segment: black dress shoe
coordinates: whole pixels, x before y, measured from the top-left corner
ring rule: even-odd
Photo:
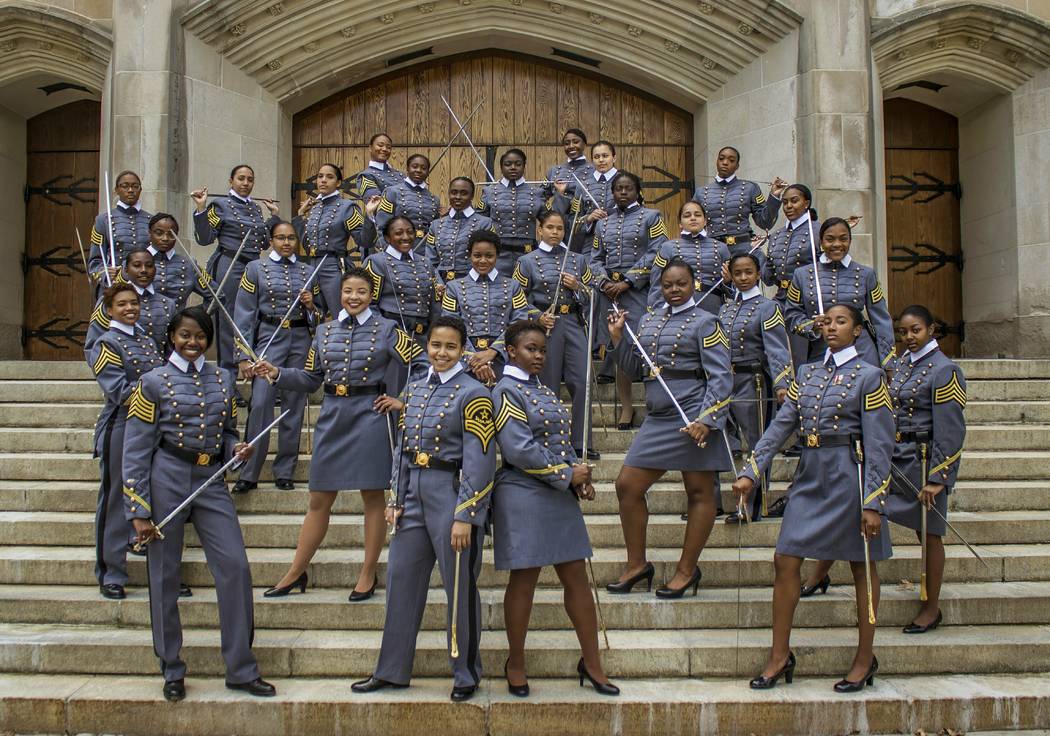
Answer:
[[[357,591],[356,589],[351,592],[348,598],[349,602],[358,602],[368,600],[373,596],[377,586],[378,578],[374,578],[373,583],[370,589],[366,591]]]
[[[759,520],[760,516],[755,516],[747,518],[742,518],[738,511],[734,511],[726,516],[724,523],[732,525],[741,523],[748,524]]]
[[[802,447],[801,443],[796,443],[796,444],[784,450],[782,454],[786,457],[801,457]]]
[[[584,454],[581,448],[574,448],[578,458],[593,461],[597,461],[601,459],[601,454],[597,451],[589,448],[586,453],[586,458],[584,458]]]
[[[825,594],[830,586],[831,580],[829,575],[825,575],[823,579],[813,586],[802,585],[800,592],[800,597],[804,598],[813,596],[819,591],[820,594]]]
[[[126,599],[126,593],[124,587],[118,584],[103,584],[99,586],[100,592],[104,598],[115,600]]]
[[[356,682],[351,685],[351,690],[356,693],[369,693],[381,690],[386,688],[399,689],[407,688],[408,684],[400,684],[390,682],[370,676],[369,678]]]
[[[477,686],[458,686],[453,688],[450,697],[451,701],[456,702],[462,702],[472,699],[477,690]]]
[[[505,662],[503,670],[505,679],[507,680],[507,686],[509,694],[519,697],[527,697],[530,693],[530,688],[527,681],[522,685],[515,685],[510,682],[507,673],[507,666],[509,662],[509,657]]]
[[[294,482],[290,479],[277,479],[275,482],[275,486],[280,490],[294,490],[295,486]]]
[[[610,375],[604,374],[598,374],[595,378],[595,383],[602,385],[615,383],[615,377]]]
[[[255,489],[258,487],[258,483],[244,480],[238,480],[234,485],[232,489],[232,493],[237,494],[243,494]]]
[[[683,597],[685,592],[691,587],[693,591],[693,597],[696,597],[702,574],[699,567],[696,567],[690,578],[684,586],[680,588],[672,588],[668,586],[662,586],[655,591],[656,597],[663,599],[678,599]]]
[[[181,598],[186,598],[193,597],[193,592],[189,585],[184,584],[180,584],[180,587],[178,597]]]
[[[164,698],[170,702],[179,702],[185,698],[185,687],[183,678],[177,680],[169,681],[165,681],[162,691]]]
[[[587,670],[582,656],[578,662],[577,671],[581,688],[584,683],[584,679],[588,680],[596,692],[602,695],[613,696],[618,696],[620,692],[619,688],[611,683],[601,683],[594,679]]]
[[[279,587],[275,586],[270,588],[263,593],[264,597],[268,598],[285,597],[295,588],[299,588],[300,594],[304,594],[306,590],[308,579],[307,572],[304,571],[301,575],[288,586]]]
[[[787,504],[788,496],[784,495],[775,500],[773,503],[768,506],[766,514],[767,518],[782,518]]]
[[[858,692],[864,689],[865,685],[874,685],[874,677],[878,670],[878,662],[877,657],[873,657],[871,665],[866,675],[860,680],[855,682],[844,679],[835,684],[833,688],[835,692],[842,693],[849,693]]]
[[[905,634],[923,634],[931,630],[935,629],[941,624],[943,619],[942,613],[939,609],[936,619],[928,625],[923,626],[913,622],[905,626],[901,631]]]
[[[641,572],[622,582],[611,583],[606,585],[607,591],[614,594],[628,594],[632,592],[633,586],[644,579],[647,583],[647,591],[652,591],[652,581],[655,574],[655,570],[652,563],[647,563]]]
[[[257,678],[247,683],[231,683],[227,681],[225,684],[228,689],[245,691],[253,696],[260,697],[272,697],[276,695],[276,688],[271,684],[265,681],[261,678]]]
[[[783,667],[776,673],[770,677],[766,677],[760,674],[749,682],[751,689],[770,689],[775,687],[780,677],[783,676],[787,684],[791,684],[793,680],[793,676],[796,665],[796,659],[793,653],[789,651],[789,656]]]

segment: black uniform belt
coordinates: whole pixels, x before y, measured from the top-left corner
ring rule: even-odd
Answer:
[[[284,320],[272,315],[259,315],[260,321],[271,325],[288,328],[309,327],[309,322],[306,318]]]
[[[242,263],[247,264],[259,259],[259,253],[257,252],[250,254],[243,252],[236,256],[236,260]],[[233,259],[236,253],[236,250],[230,250],[224,248],[220,249],[221,254]]]
[[[703,371],[699,369],[686,370],[682,369],[659,368],[658,372],[664,379],[681,380],[697,380],[705,377]],[[655,375],[651,370],[647,372],[647,377],[655,379]]]
[[[536,248],[535,243],[524,243],[518,244],[502,242],[500,246],[500,250],[524,254],[530,253]]]
[[[463,463],[444,460],[436,457],[427,452],[406,450],[402,453],[408,458],[410,463],[419,467],[446,471],[456,473],[460,471]]]
[[[896,442],[908,442],[927,443],[932,440],[932,432],[928,431],[913,431],[909,432],[896,432]]]
[[[759,363],[731,363],[731,369],[733,373],[745,373],[752,374],[764,372],[763,366]]]
[[[734,245],[748,241],[753,237],[753,233],[749,231],[735,234],[727,234],[720,236],[712,236],[715,240],[720,240],[727,245]]]
[[[841,446],[850,446],[856,441],[860,439],[860,435],[848,433],[844,434],[803,434],[801,438],[803,445],[808,448],[830,447]]]
[[[398,324],[402,324],[402,316],[404,321],[404,327],[410,332],[417,334],[424,334],[429,326],[429,321],[425,318],[413,315],[404,315],[386,310],[379,310],[382,315]]]
[[[476,349],[486,349],[491,348],[497,337],[486,335],[478,335],[470,338],[470,340]]]
[[[160,444],[161,448],[183,461],[199,466],[205,467],[221,463],[222,458],[222,453],[211,454],[195,451],[178,445],[162,438]]]
[[[325,383],[323,389],[326,394],[338,396],[373,395],[378,395],[385,392],[385,385],[382,383],[362,385],[354,385]]]
[[[564,303],[559,305],[554,311],[555,314],[580,314],[580,306],[577,304],[568,304]],[[549,310],[551,305],[549,303],[545,304],[537,302],[535,306],[542,312]]]
[[[438,272],[444,277],[446,282],[449,281],[466,276],[470,269],[461,271],[445,269]]]

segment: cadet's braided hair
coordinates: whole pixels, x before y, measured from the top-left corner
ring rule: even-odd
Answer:
[[[908,305],[902,312],[899,319],[901,319],[905,316],[911,316],[916,318],[923,322],[925,326],[928,327],[936,323],[932,312],[926,306],[918,304]]]
[[[538,321],[525,319],[516,321],[509,325],[505,332],[504,339],[506,345],[512,345],[516,347],[522,336],[531,332],[536,332],[546,337],[546,330]]]

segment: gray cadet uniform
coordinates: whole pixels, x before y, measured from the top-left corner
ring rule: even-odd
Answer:
[[[372,254],[364,261],[364,267],[373,277],[372,303],[377,306],[384,317],[393,321],[422,343],[436,307],[435,285],[437,276],[430,262],[418,250],[403,254],[388,244],[383,252]]]
[[[718,435],[724,431],[732,384],[727,336],[717,318],[701,308],[692,300],[674,309],[665,305],[645,314],[636,333],[640,343],[657,367],[686,416],[712,428],[705,448],[701,448],[683,431],[683,421],[667,392],[651,372],[626,332],[613,354],[627,373],[644,373],[647,414],[624,459],[624,465],[639,468],[687,471],[720,471],[733,469],[732,459],[725,441]]]
[[[863,491],[863,509],[884,513],[883,506],[890,480],[890,463],[894,431],[892,406],[882,371],[861,359],[853,346],[818,361],[802,366],[772,424],[763,435],[740,475],[754,480],[770,466],[776,453],[795,430],[802,432],[803,448],[776,545],[776,553],[803,558],[864,562],[864,541],[860,531]],[[892,556],[889,532],[885,530],[869,542],[872,561],[883,560]],[[857,456],[853,444],[861,443],[863,489],[858,488]]]
[[[349,181],[349,191],[359,195],[363,201],[367,201],[370,197],[383,194],[387,188],[395,186],[405,179],[405,174],[392,167],[388,164],[370,160],[369,165],[364,169],[352,176]]]
[[[572,415],[581,419],[572,426],[572,445],[579,450],[583,448],[584,413],[586,409],[586,386],[590,378],[587,374],[586,365],[588,347],[586,329],[589,299],[585,290],[573,291],[563,285],[558,295],[558,303],[554,305],[555,327],[547,337],[545,365],[540,375],[541,382],[557,392],[564,381],[572,400]],[[535,251],[519,259],[514,275],[524,288],[528,302],[539,314],[551,309],[562,273],[562,262],[567,253],[564,242],[555,249],[542,241]],[[593,280],[590,268],[581,254],[570,252],[565,262],[564,272],[574,275],[586,287],[590,287]],[[595,321],[601,321],[596,312]]]
[[[585,181],[595,170],[594,166],[586,157],[581,155],[575,159],[569,160],[550,166],[546,173],[546,181],[550,183],[546,185],[547,196],[554,196],[555,192],[553,183],[559,180],[566,181],[568,185],[565,193],[571,197],[578,186],[573,178],[574,173],[577,178]]]
[[[481,199],[481,211],[491,219],[495,230],[500,237],[500,245],[497,266],[502,273],[512,273],[516,262],[521,255],[531,252],[535,247],[536,220],[540,214],[551,209],[550,200],[542,188],[510,181],[504,177],[497,183],[484,188]]]
[[[833,263],[824,254],[819,258],[821,294],[825,311],[837,303],[851,304],[866,314],[864,328],[856,341],[856,347],[862,359],[875,366],[892,368],[895,355],[893,324],[884,292],[873,269],[858,263],[847,254],[841,262]],[[826,348],[823,338],[814,328],[814,317],[819,310],[813,264],[796,268],[788,288],[785,318],[789,331],[804,337],[809,341],[807,362],[818,359]]]
[[[131,250],[144,249],[150,244],[148,223],[152,215],[137,204],[129,207],[119,202],[110,212],[110,217],[105,213],[100,213],[95,219],[90,235],[91,243],[88,264],[89,272],[100,291],[106,284],[106,278],[103,274],[103,258],[109,267],[120,267],[123,262],[124,255]],[[115,262],[110,262],[110,220],[111,216],[114,239]]]
[[[268,218],[263,213],[264,206],[250,199],[243,199],[231,191],[227,196],[216,199],[202,212],[194,212],[193,219],[196,242],[203,246],[217,241],[217,248],[209,259],[205,272],[218,284],[228,272],[220,297],[229,310],[235,303],[239,281],[247,264],[259,258],[260,252],[268,247],[270,226],[280,219],[275,215]],[[216,351],[218,365],[231,371],[231,380],[235,380],[236,358],[232,329],[220,313],[216,318]],[[233,257],[243,241],[245,245],[235,263]]]
[[[398,216],[405,216],[415,225],[417,245],[422,241],[432,221],[440,216],[440,199],[432,193],[425,182],[417,185],[406,177],[400,182],[383,190],[381,201],[375,215],[375,221],[377,233],[377,246],[386,246],[382,241],[382,234],[388,221]]]
[[[935,497],[935,507],[946,518],[948,511],[948,496],[956,482],[966,430],[964,412],[967,399],[965,379],[959,366],[940,351],[935,340],[931,340],[918,354],[907,352],[900,359],[889,389],[897,414],[897,433],[893,456],[894,465],[907,476],[919,491],[927,483],[943,484],[946,488]],[[915,530],[921,530],[921,513],[917,495],[894,477],[886,503],[886,514],[891,521]],[[928,534],[943,536],[946,532],[946,525],[939,515],[931,513],[926,516]]]
[[[661,287],[661,278],[664,269],[673,258],[679,257],[693,268],[695,276],[695,287],[699,306],[715,316],[726,299],[733,291],[732,285],[723,284],[722,265],[728,262],[730,256],[728,248],[725,244],[707,237],[705,231],[693,235],[683,230],[678,239],[664,242],[654,259],[651,274],[651,284],[648,297],[648,305],[652,307],[663,302]],[[708,290],[712,292],[700,302],[698,297],[708,294]]]
[[[93,456],[101,459],[101,478],[95,518],[96,553],[95,575],[100,585],[115,584],[125,586],[128,580],[126,558],[128,542],[136,535],[124,514],[122,457],[125,426],[128,410],[127,403],[140,375],[163,363],[152,339],[137,329],[113,321],[108,329],[86,352],[86,358],[105,397],[105,403],[96,423],[93,445]]]
[[[574,188],[571,194],[555,194],[552,204],[554,209],[562,213],[566,218],[566,230],[572,224],[572,220],[579,210],[579,219],[575,232],[571,235],[570,248],[576,252],[581,252],[589,256],[596,223],[584,223],[584,218],[596,209],[594,202],[598,202],[606,212],[611,212],[615,204],[612,196],[611,181],[618,171],[615,167],[603,174],[593,169],[586,177],[578,175],[584,185],[585,193],[580,191],[574,180],[570,181]]]
[[[693,200],[703,205],[708,221],[707,231],[711,237],[726,243],[732,255],[748,252],[754,233],[751,226],[751,218],[760,227],[767,230],[775,224],[778,218],[781,200],[774,196],[766,197],[757,183],[738,178],[735,174],[727,179],[715,178],[715,180],[695,189]]]
[[[467,247],[471,234],[479,230],[493,230],[493,224],[490,218],[477,212],[472,206],[462,211],[450,209],[446,216],[432,220],[425,239],[425,251],[442,282],[446,283],[464,275],[471,269]]]
[[[162,355],[166,347],[166,336],[169,323],[177,310],[175,302],[162,294],[152,284],[144,289],[133,284],[133,287],[138,294],[140,302],[140,315],[137,321],[137,327],[152,340],[158,353]],[[93,311],[85,339],[85,350],[89,348],[110,329],[111,320],[100,297]]]
[[[731,418],[740,436],[730,438],[735,450],[740,449],[741,439],[748,450],[753,450],[777,410],[774,391],[780,389],[788,389],[794,376],[783,314],[778,303],[763,296],[758,285],[723,305],[719,319],[728,336],[733,377],[732,397],[729,405]],[[758,518],[761,507],[761,486],[752,496],[752,518]],[[758,401],[762,402],[762,422],[759,421]],[[768,489],[769,478],[767,472],[764,482]]]
[[[390,440],[391,429],[386,416],[373,411],[373,403],[379,395],[387,392],[384,380],[389,362],[395,361],[406,366],[423,351],[413,339],[393,322],[377,314],[370,307],[354,318],[342,309],[336,319],[323,324],[318,328],[303,369],[282,368],[275,383],[278,389],[307,393],[311,393],[323,385],[325,394],[317,421],[309,482],[310,491],[334,491],[350,489],[374,490],[389,488],[392,463]]]
[[[316,276],[324,302],[324,309],[333,316],[341,309],[340,292],[344,261],[348,254],[348,239],[352,237],[363,260],[375,239],[375,226],[372,220],[364,215],[351,199],[343,198],[338,190],[316,201],[306,217],[293,218],[293,224],[305,254],[317,262],[328,253]]]
[[[570,417],[559,397],[554,391],[514,365],[509,365],[493,391],[493,404],[497,411],[495,423],[503,462],[503,468],[497,472],[493,497],[493,541],[496,569],[503,570],[541,567],[592,557],[592,551],[582,511],[571,485],[572,468],[579,460],[570,440]]]
[[[598,221],[593,242],[591,265],[599,292],[596,313],[595,341],[597,345],[608,346],[609,336],[606,320],[602,318],[611,308],[611,300],[599,291],[606,281],[628,282],[631,288],[618,297],[619,309],[629,311],[628,323],[635,329],[646,310],[650,286],[651,268],[656,255],[667,240],[667,231],[659,212],[634,203],[625,210],[614,206],[606,219]],[[613,375],[611,360],[606,360],[599,372],[604,375]]]
[[[504,339],[505,330],[511,323],[528,318],[529,314],[527,297],[521,285],[516,279],[504,276],[495,268],[484,279],[472,268],[465,277],[448,282],[441,304],[442,314],[456,316],[463,320],[467,329],[469,343],[468,348],[472,353],[492,348],[500,355],[499,365],[494,366],[497,377],[506,358]]]
[[[492,401],[486,388],[464,372],[461,363],[441,375],[431,371],[426,378],[409,383],[405,391],[405,407],[397,445],[394,492],[403,512],[389,544],[386,591],[387,600],[382,642],[374,677],[394,683],[407,684],[411,677],[417,637],[426,603],[433,564],[438,564],[448,604],[447,624],[451,623],[456,555],[451,546],[451,528],[454,520],[472,524],[471,546],[460,555],[460,582],[457,625],[459,657],[449,659],[456,687],[478,686],[482,674],[480,653],[481,611],[477,585],[496,462],[496,447]]]
[[[173,249],[164,253],[160,252],[150,245],[147,249],[154,257],[156,272],[153,284],[157,291],[176,302],[176,310],[180,310],[186,306],[191,294],[197,294],[206,302],[211,300],[211,294],[204,283],[203,278],[208,278],[212,289],[217,289],[217,285],[205,272],[199,277],[195,268],[185,256]]]
[[[239,330],[251,342],[254,353],[276,366],[298,368],[304,366],[311,341],[311,327],[317,320],[316,313],[307,310],[299,304],[283,325],[282,319],[305,286],[313,269],[292,255],[287,261],[271,250],[269,256],[248,265],[241,279],[233,315]],[[282,409],[289,411],[278,425],[278,446],[273,465],[273,476],[278,479],[292,479],[297,465],[306,394],[292,391],[280,391],[264,377],[254,377],[252,384],[251,400],[245,436],[254,437],[273,420],[275,401],[279,392]],[[257,443],[254,455],[242,466],[240,480],[257,482],[269,448],[269,432]],[[311,286],[312,294],[318,299],[319,289],[315,281]],[[248,355],[238,350],[237,361],[250,359]],[[272,336],[273,340],[263,355],[259,355]]]
[[[234,386],[227,372],[205,362],[202,356],[192,365],[174,353],[167,363],[143,375],[129,400],[124,446],[124,492],[127,518],[152,519],[155,523],[166,517],[231,457],[238,437]],[[180,657],[182,630],[178,604],[185,523],[192,521],[215,581],[219,612],[222,654],[225,662],[227,683],[247,683],[261,676],[251,648],[254,631],[251,575],[237,513],[224,481],[220,477],[164,528],[164,539],[154,541],[146,548],[153,643],[166,682],[184,678],[187,667]]]
[[[811,250],[808,221],[811,214],[808,213],[772,233],[767,244],[766,257],[762,262],[761,277],[764,284],[777,288],[774,299],[778,302],[782,311],[787,312],[787,295],[793,274],[799,267],[812,262],[813,249]],[[791,330],[788,334],[793,363],[795,369],[809,360],[809,339]],[[814,240],[818,238],[820,223],[814,219],[813,224]],[[820,253],[819,241],[816,245],[816,253]]]

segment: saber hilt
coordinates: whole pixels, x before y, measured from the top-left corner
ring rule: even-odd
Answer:
[[[920,514],[921,558],[920,587],[920,601],[924,602],[928,601],[927,576],[928,557],[927,552],[927,506],[919,496]],[[926,443],[920,443],[920,447],[922,478],[924,482],[927,476],[927,447]]]

